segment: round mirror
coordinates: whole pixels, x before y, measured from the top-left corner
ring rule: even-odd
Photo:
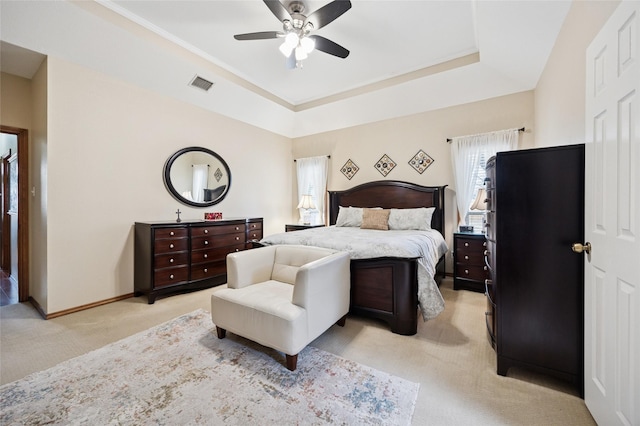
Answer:
[[[214,152],[208,149],[200,147],[188,147],[178,151],[167,160],[164,167],[164,182],[167,189],[175,199],[187,205],[198,207],[205,207],[214,205],[222,201],[228,192],[231,184],[231,174],[228,166],[224,160]]]

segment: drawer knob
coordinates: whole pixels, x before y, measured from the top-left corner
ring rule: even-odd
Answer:
[[[487,242],[485,240],[483,243],[483,247],[486,247],[487,246]]]
[[[204,245],[208,245],[209,244],[208,240],[205,240],[204,243]]]
[[[239,237],[237,236],[235,238],[237,242],[239,239]]]
[[[466,270],[465,268],[464,273],[468,275],[469,274],[469,270],[467,268]]]
[[[174,236],[175,235],[174,231],[170,231],[170,236]]]
[[[486,267],[485,265],[483,268],[484,271],[487,271],[488,269],[487,265]]]
[[[465,260],[468,260],[469,258],[468,254],[467,256],[466,254],[464,257]]]
[[[484,255],[486,258],[489,254],[488,250],[484,250],[483,255],[484,253]]]
[[[174,275],[172,273],[169,278],[172,279],[174,279]]]
[[[174,244],[170,244],[169,247],[170,248],[172,248],[170,249],[174,248]]]
[[[172,263],[174,262],[174,260],[172,257],[169,262]]]
[[[239,252],[239,249],[236,248],[235,251],[238,252]]]
[[[203,257],[206,258],[208,258],[208,254],[205,253]]]
[[[468,247],[469,245],[468,241],[467,243],[466,241],[464,244],[465,247]]]
[[[204,232],[204,234],[208,234],[208,229],[205,229]]]
[[[207,273],[208,271],[208,269],[206,268],[204,268],[204,272]]]

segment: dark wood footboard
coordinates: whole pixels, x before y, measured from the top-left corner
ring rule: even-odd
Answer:
[[[374,259],[351,259],[351,307],[350,312],[380,319],[388,323],[392,332],[403,335],[416,335],[418,316],[417,279],[417,259],[407,258],[378,258]]]

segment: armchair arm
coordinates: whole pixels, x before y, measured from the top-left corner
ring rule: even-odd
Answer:
[[[226,259],[227,269],[227,283],[229,288],[240,288],[257,283],[270,280],[275,256],[276,246],[266,246],[264,247],[228,254]]]
[[[293,294],[292,302],[297,305],[307,310],[309,328],[311,334],[319,335],[348,312],[350,299],[350,255],[346,252],[339,252],[301,266],[297,273]]]

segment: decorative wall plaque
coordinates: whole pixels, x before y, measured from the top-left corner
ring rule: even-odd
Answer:
[[[422,174],[434,161],[429,155],[422,150],[420,150],[410,159],[409,163],[418,173]]]
[[[395,161],[393,161],[390,157],[385,154],[378,161],[375,165],[375,167],[382,175],[386,177],[396,165]]]
[[[347,179],[351,180],[354,175],[359,171],[359,167],[350,159],[342,166],[341,171]]]

